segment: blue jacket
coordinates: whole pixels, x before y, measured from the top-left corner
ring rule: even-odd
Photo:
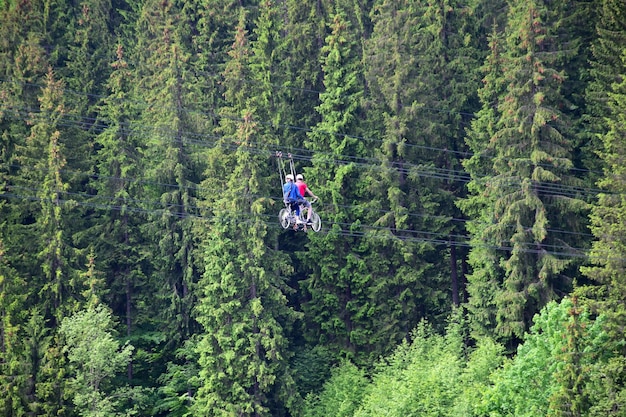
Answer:
[[[301,195],[297,186],[294,182],[288,182],[283,185],[283,196],[285,201],[291,203],[299,201],[303,199],[302,195]]]

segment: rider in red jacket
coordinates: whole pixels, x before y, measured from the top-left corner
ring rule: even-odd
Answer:
[[[301,196],[303,197],[310,196],[316,199],[318,198],[308,187],[303,178],[303,174],[297,174],[296,177],[296,183],[295,183],[299,190]],[[307,210],[307,223],[310,223],[311,219],[312,211],[310,208],[310,204],[311,203],[307,202],[306,207],[310,209]]]

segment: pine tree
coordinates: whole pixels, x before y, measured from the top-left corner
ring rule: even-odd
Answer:
[[[84,187],[88,182],[88,174],[92,171],[94,163],[93,159],[95,146],[94,138],[103,126],[96,123],[97,117],[97,105],[105,91],[106,80],[111,72],[110,62],[114,51],[110,30],[112,7],[110,0],[87,0],[80,3],[80,9],[71,14],[72,19],[65,30],[64,36],[68,43],[65,61],[56,73],[65,81],[67,87],[66,96],[66,105],[72,114],[66,117],[65,123],[72,131],[66,140],[67,146],[73,150],[68,156],[68,171],[72,172],[71,180],[73,191],[88,194],[93,190]],[[83,214],[79,218],[89,218],[87,206],[82,206]],[[91,225],[87,224],[77,224],[77,228],[86,229]]]

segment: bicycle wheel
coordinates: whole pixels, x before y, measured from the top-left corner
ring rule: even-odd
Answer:
[[[290,224],[290,218],[289,220],[290,212],[285,208],[284,208],[280,210],[279,215],[279,221],[282,227],[285,229],[289,228]]]
[[[313,230],[313,231],[317,232],[321,230],[321,220],[319,216],[316,212],[313,212],[311,218],[311,226]]]

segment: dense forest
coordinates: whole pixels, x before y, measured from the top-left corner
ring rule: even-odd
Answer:
[[[547,416],[626,416],[626,31],[626,2],[619,0],[0,0],[0,416],[271,416],[284,417],[373,416],[528,417]],[[319,232],[282,229],[277,215],[283,206],[281,169],[292,163],[319,199],[314,206],[323,223]]]

